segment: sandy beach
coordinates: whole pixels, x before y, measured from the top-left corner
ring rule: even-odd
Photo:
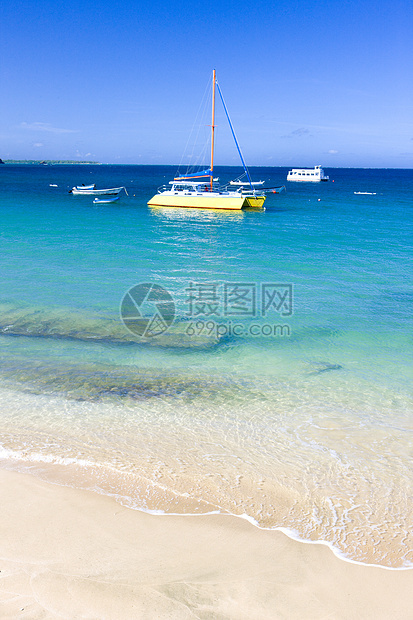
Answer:
[[[389,618],[406,620],[413,617],[413,570],[397,571],[351,563],[338,559],[326,545],[302,543],[292,540],[281,532],[260,530],[243,519],[219,515],[199,516],[155,516],[122,507],[111,498],[88,492],[46,483],[30,475],[2,470],[0,474],[1,493],[0,614],[1,619],[25,618],[34,620],[58,618],[75,619],[212,619],[255,620],[281,618],[295,619],[371,619]]]

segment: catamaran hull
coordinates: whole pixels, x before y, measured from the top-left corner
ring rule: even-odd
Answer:
[[[265,196],[254,197],[250,196],[252,197],[244,197],[245,201],[243,207],[254,207],[259,208],[257,207],[262,207],[264,203],[266,198]]]
[[[148,201],[148,206],[175,207],[211,209],[232,210],[241,210],[245,206],[250,206],[246,204],[246,197],[242,196],[235,196],[217,195],[219,196],[206,195],[194,196],[157,194],[152,199]]]

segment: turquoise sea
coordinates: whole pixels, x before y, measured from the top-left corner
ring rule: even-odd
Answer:
[[[148,208],[146,201],[177,172],[175,166],[11,165],[0,166],[0,345],[0,466],[34,474],[47,480],[111,495],[124,505],[157,513],[227,513],[245,516],[263,528],[283,528],[306,541],[324,541],[348,559],[395,568],[413,566],[413,410],[412,403],[413,295],[412,274],[413,170],[325,169],[331,180],[322,184],[286,183],[287,168],[251,168],[252,176],[271,186],[286,185],[286,193],[269,195],[263,211],[233,212]],[[82,183],[96,183],[98,187],[126,186],[127,191],[116,204],[93,205],[93,197],[73,196],[67,190]],[[127,329],[119,316],[123,298],[135,312],[134,332]],[[238,176],[240,169],[216,168],[222,182]],[[135,329],[149,325],[143,337]]]

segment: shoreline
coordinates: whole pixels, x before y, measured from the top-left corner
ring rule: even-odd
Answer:
[[[280,532],[294,542],[311,545],[319,545],[328,548],[335,557],[341,561],[364,567],[370,567],[390,571],[413,571],[413,565],[401,566],[391,566],[354,559],[348,556],[332,543],[327,540],[321,539],[315,540],[303,538],[298,531],[284,526],[264,527],[252,517],[247,514],[237,514],[213,509],[202,512],[166,512],[160,509],[154,509],[132,506],[125,503],[117,496],[112,493],[101,490],[94,490],[89,486],[77,486],[70,482],[66,481],[60,476],[47,477],[44,471],[38,470],[34,461],[31,467],[20,469],[24,461],[16,458],[14,467],[4,466],[5,457],[0,455],[0,479],[3,471],[15,473],[19,475],[28,476],[48,485],[66,488],[110,499],[122,508],[151,516],[171,518],[175,517],[184,518],[196,518],[212,516],[219,516],[231,519],[238,519],[248,523],[252,527],[265,532]],[[39,462],[51,464],[47,460]]]
[[[286,617],[290,619],[333,618],[408,618],[413,604],[413,571],[360,564],[336,556],[326,543],[310,543],[295,540],[282,531],[261,529],[243,518],[216,514],[193,516],[162,515],[166,518],[123,507],[112,498],[88,491],[48,483],[32,475],[3,469],[0,473],[2,504],[1,519],[0,614],[2,618],[28,617],[32,620],[63,618],[74,620],[87,617],[111,619],[152,618],[225,618],[233,620],[260,620]]]

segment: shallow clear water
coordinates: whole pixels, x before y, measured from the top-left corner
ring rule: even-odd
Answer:
[[[308,540],[326,540],[351,559],[397,567],[413,562],[412,527],[413,523],[412,314],[413,291],[411,258],[413,170],[327,170],[332,182],[319,184],[286,183],[287,168],[252,168],[252,175],[271,186],[286,184],[287,193],[267,197],[266,210],[235,213],[148,208],[145,201],[176,172],[174,167],[102,166],[0,166],[2,221],[0,239],[0,454],[3,466],[27,470],[45,478],[110,494],[133,508],[173,512],[227,512],[247,515],[264,527],[287,527]],[[168,290],[176,306],[173,324],[160,335],[143,337],[126,329],[118,315],[125,293],[139,283],[155,284]],[[116,205],[92,205],[93,198],[69,195],[72,185],[90,182],[100,187],[124,185],[128,191]],[[149,319],[159,307],[147,300],[139,309]],[[218,171],[222,181],[235,177],[239,170],[224,168]]]

